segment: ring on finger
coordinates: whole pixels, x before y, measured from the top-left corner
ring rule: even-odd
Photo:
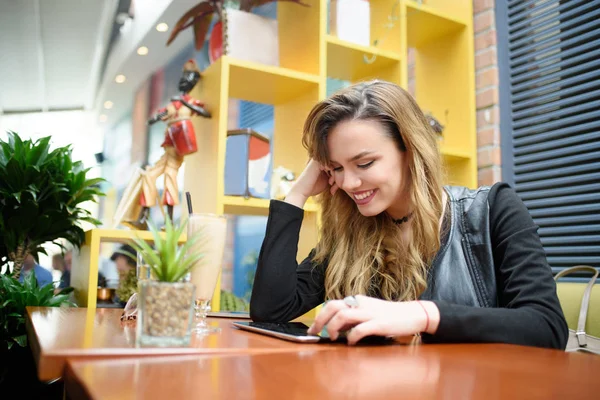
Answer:
[[[357,300],[355,296],[348,296],[343,299],[344,303],[350,307],[351,308],[358,308],[359,306],[358,300]]]

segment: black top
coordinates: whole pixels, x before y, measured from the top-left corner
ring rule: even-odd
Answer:
[[[457,342],[498,342],[565,349],[568,330],[556,293],[556,286],[534,223],[527,209],[514,190],[505,184],[496,184],[490,190],[488,198],[490,209],[490,231],[495,265],[499,308],[481,308],[448,303],[443,301],[434,301],[440,312],[440,321],[436,335],[424,335],[424,341]],[[265,238],[260,252],[250,306],[251,318],[257,321],[288,321],[305,313],[324,301],[324,279],[326,266],[313,263],[311,259],[313,251],[299,266],[296,261],[299,234],[303,217],[303,210],[288,203],[272,200]]]

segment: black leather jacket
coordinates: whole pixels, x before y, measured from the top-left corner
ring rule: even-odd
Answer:
[[[429,273],[427,290],[421,295],[421,300],[439,300],[462,305],[480,307],[495,307],[499,304],[497,300],[496,277],[490,235],[488,194],[491,187],[483,187],[473,190],[462,187],[445,186],[449,199],[449,210],[445,213],[444,230],[441,248],[433,262]]]

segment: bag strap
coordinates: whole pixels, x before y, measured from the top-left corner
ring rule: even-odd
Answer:
[[[583,271],[592,272],[593,275],[585,289],[581,305],[576,334],[577,339],[580,347],[586,347],[587,345],[585,333],[585,327],[591,294],[594,284],[600,273],[597,269],[590,266],[579,265],[561,271],[554,277],[555,281],[562,277],[574,272],[579,272]]]

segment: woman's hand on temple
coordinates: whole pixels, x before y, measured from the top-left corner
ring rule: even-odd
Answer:
[[[393,337],[398,336],[408,336],[423,332],[434,334],[439,324],[439,310],[434,303],[427,301],[394,302],[377,299],[360,295],[355,296],[358,306],[350,307],[344,300],[337,300],[329,301],[317,317],[307,333],[312,334],[318,334],[326,325],[328,333],[332,340],[337,339],[340,333],[346,331],[348,344],[354,344],[364,337],[372,335]]]
[[[307,165],[293,186],[285,201],[301,208],[309,197],[319,194],[329,187],[332,194],[337,190],[337,186],[331,172],[313,159],[310,159]]]

